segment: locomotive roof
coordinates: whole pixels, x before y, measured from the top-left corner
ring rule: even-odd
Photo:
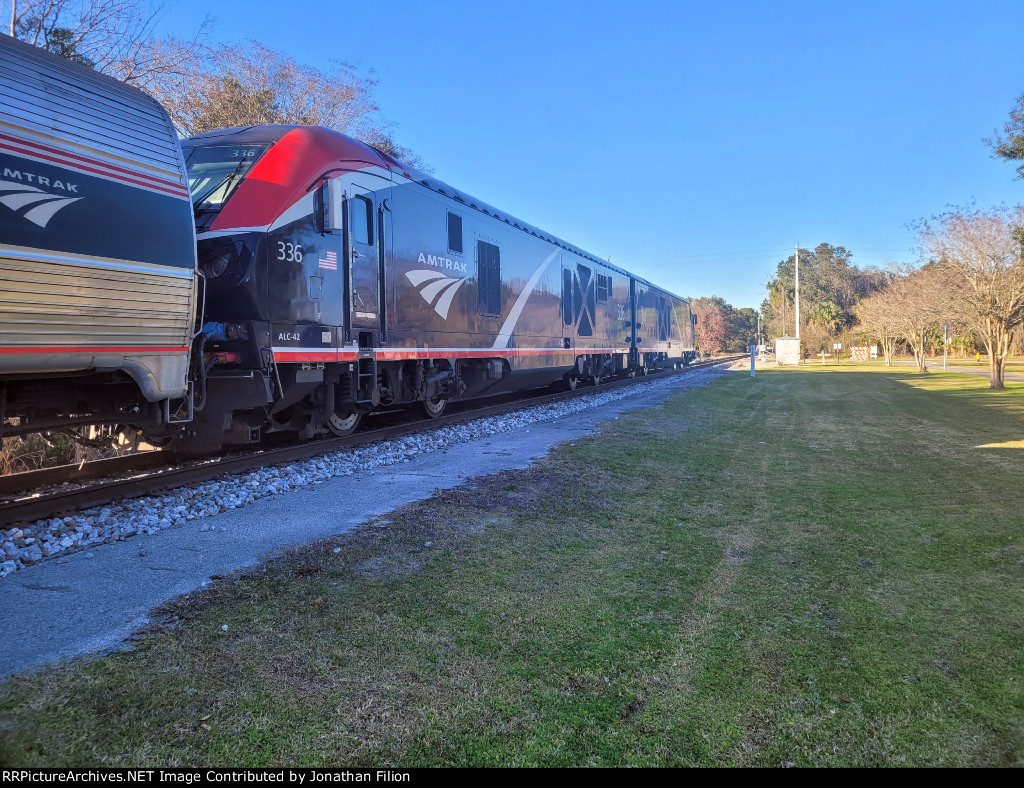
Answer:
[[[246,126],[208,132],[190,137],[184,142],[217,142],[218,138],[231,136],[231,142],[240,144],[273,143],[292,132],[311,135],[315,144],[321,145],[341,161],[357,161],[381,167],[422,185],[433,191],[506,223],[514,227],[600,265],[604,266],[681,300],[686,300],[647,280],[519,219],[457,189],[445,182],[408,165],[362,142],[336,131],[318,126],[267,125],[263,126]]]

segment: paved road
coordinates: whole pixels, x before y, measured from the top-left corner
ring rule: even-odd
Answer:
[[[623,412],[656,406],[687,385],[683,377],[677,386],[668,386],[551,422],[540,422],[518,433],[507,433],[461,444],[442,451],[421,455],[406,463],[347,477],[338,477],[310,487],[259,500],[247,507],[187,523],[184,527],[131,538],[67,556],[65,561],[50,560],[0,579],[0,675],[92,651],[117,649],[130,633],[147,622],[148,611],[166,601],[203,585],[212,577],[259,563],[262,559],[289,546],[310,542],[352,529],[374,515],[387,513],[400,505],[429,497],[434,490],[459,486],[469,477],[525,467],[548,453],[552,445],[592,432],[599,421],[611,419]]]
[[[990,374],[987,364],[972,366],[955,366],[951,363],[947,362],[946,372],[951,372],[975,375],[980,377],[989,378]],[[1009,381],[1024,382],[1024,374],[1012,372],[1004,372],[1004,380]],[[926,367],[932,371],[942,371],[942,362],[929,358],[926,362]],[[916,362],[912,361],[896,361],[893,363],[916,366]]]

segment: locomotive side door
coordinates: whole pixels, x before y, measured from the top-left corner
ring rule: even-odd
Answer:
[[[353,334],[358,328],[380,329],[381,291],[380,263],[383,246],[378,219],[378,199],[370,184],[363,178],[361,183],[353,181],[348,191],[347,205],[348,241],[348,310]]]
[[[561,267],[562,284],[561,299],[563,349],[569,349],[575,346],[575,316],[573,306],[573,269],[567,261],[562,256]]]
[[[637,285],[636,280],[630,277],[629,282],[629,333],[630,355],[630,364],[634,366],[638,364],[639,359],[638,346],[637,321],[638,312],[637,305]]]
[[[634,280],[635,284],[634,311],[634,336],[638,354],[642,354],[650,349],[650,340],[653,322],[650,306],[649,290],[647,286]]]

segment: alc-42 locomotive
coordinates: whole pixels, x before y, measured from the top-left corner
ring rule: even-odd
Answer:
[[[226,130],[193,137],[183,143],[196,216],[199,267],[206,278],[205,358],[217,361],[208,371],[206,405],[192,429],[194,440],[224,432],[228,441],[254,441],[262,430],[351,432],[365,411],[401,403],[421,403],[428,416],[440,415],[449,400],[561,382],[569,386],[691,360],[694,352],[693,322],[688,302],[337,132],[315,127],[268,126]]]
[[[568,386],[690,361],[694,354],[693,320],[688,302],[338,132],[316,127],[267,126],[224,130],[177,141],[165,113],[143,93],[10,39],[0,40],[0,105],[8,119],[0,123],[0,271],[0,409],[9,429],[21,431],[78,424],[116,424],[183,451],[198,452],[259,440],[268,432],[348,434],[363,414],[384,407],[417,402],[429,416],[440,416],[450,400],[560,383]]]

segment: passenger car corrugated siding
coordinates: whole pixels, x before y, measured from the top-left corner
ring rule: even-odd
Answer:
[[[96,346],[186,346],[189,342],[193,282],[191,276],[169,276],[163,272],[104,269],[100,279],[94,265],[0,257],[0,345],[6,347],[57,346],[70,348]]]
[[[158,103],[141,92],[114,79],[82,68],[58,58],[38,58],[34,48],[5,36],[0,36],[0,55],[4,63],[0,71],[0,116],[3,120],[82,147],[91,151],[98,151],[138,169],[148,167],[184,184],[177,138]]]

